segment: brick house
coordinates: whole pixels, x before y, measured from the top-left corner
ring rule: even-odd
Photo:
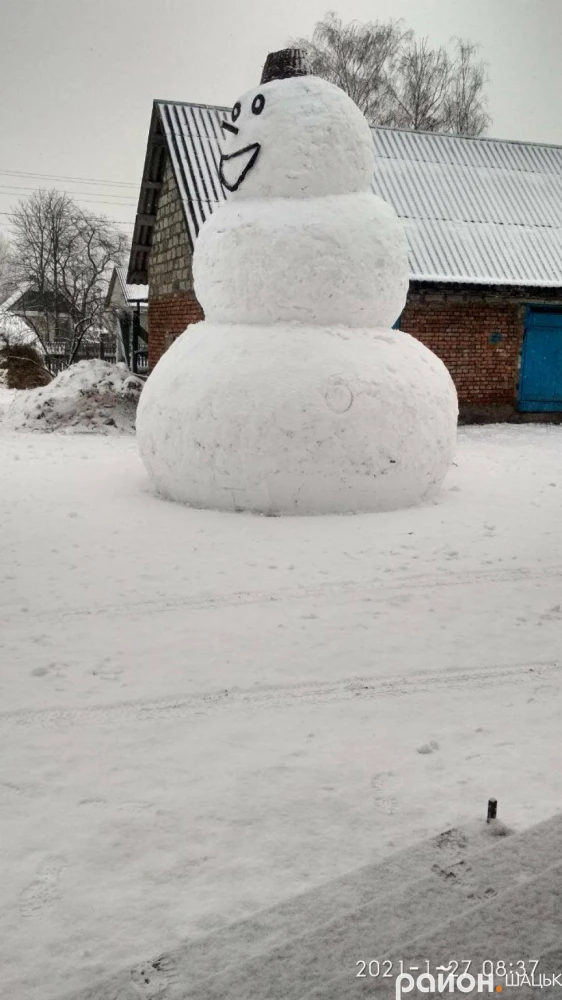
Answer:
[[[544,419],[562,420],[562,146],[411,132],[377,127],[372,129],[375,152],[373,189],[394,207],[407,229],[411,273],[408,300],[398,325],[418,338],[445,361],[457,386],[462,419],[470,421]],[[184,328],[204,317],[193,290],[191,263],[194,245],[200,226],[225,196],[218,174],[222,140],[220,122],[230,109],[185,103],[158,101],[154,102],[127,281],[149,285],[148,331],[150,368]]]

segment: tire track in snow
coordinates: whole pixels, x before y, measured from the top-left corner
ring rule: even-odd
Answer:
[[[137,600],[64,610],[56,609],[36,613],[20,612],[8,613],[0,618],[2,624],[37,621],[59,621],[67,618],[110,617],[142,617],[164,613],[176,609],[197,610],[209,610],[248,605],[353,595],[370,597],[376,589],[385,592],[376,598],[377,603],[383,603],[402,593],[479,584],[514,583],[562,578],[562,567],[542,570],[520,568],[467,571],[459,573],[427,574],[398,578],[390,576],[386,578],[380,576],[362,581],[352,580],[336,581],[310,586],[279,588],[275,590],[237,591],[207,596],[197,595],[167,599]]]
[[[354,677],[331,682],[297,682],[293,684],[246,689],[234,688],[191,695],[181,695],[164,699],[143,699],[99,705],[40,709],[20,709],[0,713],[0,731],[33,726],[58,729],[78,725],[120,725],[124,723],[136,723],[166,721],[173,722],[210,714],[216,711],[248,708],[258,710],[282,709],[294,705],[327,703],[401,696],[441,690],[469,689],[473,690],[500,685],[508,681],[513,685],[555,676],[562,673],[562,661],[550,661],[484,666],[477,669],[445,673],[425,672],[397,677]]]

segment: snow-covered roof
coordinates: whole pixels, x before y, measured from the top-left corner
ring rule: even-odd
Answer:
[[[410,251],[412,279],[531,286],[562,286],[562,147],[492,139],[474,139],[455,136],[372,128],[376,153],[373,188],[393,206],[406,225]]]
[[[0,303],[0,308],[6,312],[10,310],[18,303],[25,293],[32,287],[30,282],[26,282],[17,287],[7,298]]]
[[[127,272],[125,268],[117,268],[117,273],[125,298],[129,303],[141,301],[148,301],[148,284],[133,284],[127,283]]]
[[[35,333],[26,321],[6,308],[6,302],[0,305],[0,347],[6,342],[12,345],[21,344],[34,344],[39,351],[43,352],[43,349]],[[12,297],[5,301],[10,302]]]
[[[137,305],[135,303],[148,304],[148,284],[133,284],[127,283],[127,272],[125,268],[115,267],[110,280],[106,300],[106,305],[110,305],[122,307]]]
[[[562,287],[562,146],[482,138],[472,138],[372,127],[375,152],[373,190],[391,204],[405,223],[408,236],[412,280],[538,287]],[[164,168],[169,156],[182,201],[188,235],[192,247],[201,225],[225,196],[218,173],[222,139],[220,122],[227,108],[156,100],[154,106],[127,280],[146,282],[148,257]]]

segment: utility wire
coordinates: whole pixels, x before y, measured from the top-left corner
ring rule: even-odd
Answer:
[[[38,178],[57,181],[68,181],[78,183],[88,183],[107,186],[140,188],[140,183],[103,180],[92,178],[82,178],[70,176],[44,174],[31,172],[0,169],[0,174],[12,177],[21,177]]]
[[[131,221],[119,220],[109,218],[106,220],[118,225],[123,225],[134,226],[135,222]],[[14,217],[14,212],[0,211],[0,215],[9,217],[13,219]]]
[[[90,195],[96,198],[100,195],[104,197],[106,196],[119,201],[125,201],[136,204],[137,199],[133,199],[130,195],[119,195],[112,192],[80,191],[71,191],[65,190],[61,193],[64,193],[82,198]],[[14,185],[0,183],[0,192],[15,191],[34,191],[38,190],[34,186]]]
[[[133,210],[136,206],[136,202],[127,203],[121,202],[109,201],[97,198],[81,198],[79,195],[74,199],[77,203],[81,203],[97,205],[106,205],[116,207],[122,207],[126,209],[130,208]],[[0,196],[11,197],[6,193],[0,191]]]
[[[137,202],[126,203],[122,202],[109,201],[104,199],[92,198],[76,196],[75,200],[79,203],[81,202],[91,204],[103,204],[116,207],[122,207],[126,209],[130,208],[135,209]],[[4,195],[7,197],[11,197],[6,193],[0,191],[0,196]]]

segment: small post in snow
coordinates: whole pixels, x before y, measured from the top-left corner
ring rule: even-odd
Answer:
[[[497,816],[497,799],[493,798],[488,799],[487,819],[487,823],[490,823],[490,821],[495,820]]]

